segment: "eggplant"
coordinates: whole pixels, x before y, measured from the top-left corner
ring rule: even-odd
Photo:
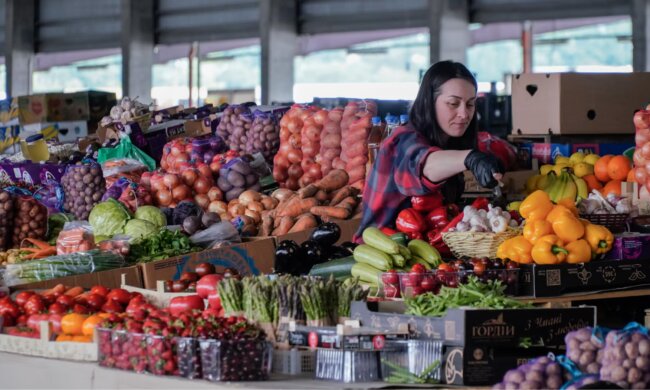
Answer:
[[[348,241],[344,242],[340,245],[340,246],[349,250],[353,252],[354,250],[358,245],[358,244]]]
[[[308,240],[302,243],[301,247],[304,258],[301,262],[301,270],[303,274],[308,273],[311,269],[313,265],[319,264],[326,261],[325,257],[323,255],[323,250],[321,245],[317,242],[313,240]]]
[[[300,275],[301,268],[300,265],[302,261],[301,257],[302,251],[301,247],[293,240],[285,240],[279,243],[275,251],[275,264],[274,268],[276,273],[287,273],[293,275]]]
[[[334,245],[341,237],[341,230],[339,226],[335,223],[331,222],[327,222],[322,224],[315,229],[310,235],[309,239],[318,243],[324,248]]]
[[[351,256],[353,254],[353,250],[340,246],[333,245],[333,246],[323,250],[323,257],[328,261],[342,258]]]

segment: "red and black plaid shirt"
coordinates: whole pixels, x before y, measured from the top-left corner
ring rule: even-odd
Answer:
[[[391,135],[383,141],[378,153],[377,158],[367,179],[363,194],[363,208],[362,221],[354,239],[358,241],[364,229],[369,226],[386,227],[394,227],[397,215],[401,210],[410,206],[410,197],[425,195],[440,187],[441,183],[434,183],[424,177],[422,173],[426,159],[430,153],[440,150],[440,148],[431,146],[426,138],[409,125],[395,128]]]

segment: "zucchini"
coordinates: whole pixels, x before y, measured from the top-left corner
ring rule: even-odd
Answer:
[[[355,263],[352,267],[351,273],[353,277],[359,277],[360,280],[366,283],[369,283],[376,286],[380,286],[382,271],[364,263]]]
[[[329,278],[333,274],[335,278],[344,277],[348,277],[351,275],[351,271],[352,267],[356,262],[352,256],[348,256],[343,258],[331,260],[324,263],[317,264],[312,267],[308,275],[316,276],[320,276],[325,278]]]
[[[396,233],[390,236],[390,239],[396,242],[400,245],[402,246],[406,246],[408,242],[408,236],[404,233],[398,232],[400,233]]]
[[[406,263],[406,258],[403,256],[399,254],[392,254],[394,255],[389,255],[391,256],[393,261],[393,265],[399,267],[403,267]]]
[[[404,258],[408,260],[412,257],[412,253],[410,249],[408,247],[401,245],[400,244],[399,249],[400,255],[404,257]]]
[[[383,271],[387,271],[393,267],[393,261],[390,255],[375,248],[365,244],[363,244],[356,247],[354,251],[353,256],[356,261],[361,263],[365,263]]]
[[[369,227],[363,230],[362,236],[364,243],[372,247],[388,254],[399,254],[399,247],[398,243],[394,241],[380,230],[375,227]]]
[[[436,268],[441,262],[441,258],[440,254],[436,249],[426,242],[418,239],[414,239],[409,242],[408,247],[413,255],[421,258]]]

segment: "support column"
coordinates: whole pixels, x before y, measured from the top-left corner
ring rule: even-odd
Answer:
[[[471,35],[469,29],[469,12],[467,0],[429,0],[429,20],[430,42],[430,63],[432,64],[442,60],[452,60],[463,63],[466,63],[466,51],[469,47]]]
[[[122,86],[123,96],[138,97],[138,100],[146,104],[151,102],[152,72],[154,57],[154,0],[121,0],[121,18],[122,28],[121,37],[122,59]]]
[[[260,2],[260,34],[261,56],[261,104],[269,104],[273,102],[288,102],[293,101],[294,67],[294,59],[297,49],[297,11],[296,0],[266,0]]]
[[[35,0],[6,0],[5,27],[6,25],[5,53],[6,75],[6,89],[7,97],[13,97],[30,94],[32,87],[32,71],[35,48],[35,37],[36,11]]]
[[[521,40],[523,59],[523,73],[533,73],[533,37],[532,22],[528,21],[522,22],[522,35]]]
[[[633,65],[634,72],[644,72],[650,70],[650,25],[649,21],[650,15],[650,0],[633,0],[631,17],[632,21]]]

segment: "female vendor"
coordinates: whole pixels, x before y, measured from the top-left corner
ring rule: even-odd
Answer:
[[[477,123],[475,107],[478,83],[468,69],[460,63],[449,61],[442,61],[431,66],[424,76],[417,95],[410,110],[408,124],[397,128],[382,143],[363,193],[363,217],[354,240],[358,240],[367,226],[394,227],[398,212],[410,206],[410,197],[439,193],[447,203],[457,203],[464,189],[463,171],[467,169],[472,172],[481,186],[491,188],[497,186],[504,171],[502,164],[495,156],[480,152],[477,148]]]

